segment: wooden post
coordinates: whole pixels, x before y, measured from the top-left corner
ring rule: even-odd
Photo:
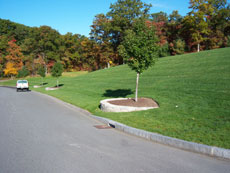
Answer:
[[[200,44],[198,42],[197,48],[197,52],[200,52]]]
[[[136,86],[135,100],[136,103],[138,100],[138,89],[139,77],[139,73],[137,73]]]

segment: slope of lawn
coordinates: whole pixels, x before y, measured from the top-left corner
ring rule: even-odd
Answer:
[[[61,77],[60,81],[63,85],[62,88],[56,91],[45,91],[43,87],[36,90],[56,97],[73,104],[88,110],[95,115],[105,117],[125,124],[133,127],[159,133],[165,135],[190,141],[226,148],[230,149],[230,48],[219,49],[214,50],[159,59],[155,66],[145,72],[140,76],[139,93],[139,97],[150,97],[155,99],[160,105],[159,109],[138,112],[124,113],[105,113],[99,110],[99,103],[102,99],[118,97],[134,97],[135,90],[136,74],[125,65],[97,71],[75,77],[69,76]],[[45,86],[54,86],[56,81],[52,77],[46,77],[45,82],[49,83]],[[41,78],[30,78],[29,80],[32,85],[39,84]],[[4,83],[14,85],[15,81]]]

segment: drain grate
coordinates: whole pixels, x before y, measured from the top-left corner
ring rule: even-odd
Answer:
[[[106,125],[95,125],[94,127],[98,129],[111,129],[113,127]]]

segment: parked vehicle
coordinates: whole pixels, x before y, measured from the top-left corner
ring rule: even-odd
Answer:
[[[27,80],[18,80],[17,83],[17,87],[16,85],[17,89],[17,93],[19,90],[23,91],[24,90],[29,91],[29,84]]]

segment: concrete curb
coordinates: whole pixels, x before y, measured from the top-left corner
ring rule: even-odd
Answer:
[[[131,127],[128,126],[109,119],[104,118],[92,115],[89,115],[92,117],[96,119],[117,129],[126,133],[140,137],[156,142],[174,147],[198,153],[205,154],[210,156],[223,158],[226,159],[230,159],[230,150],[222,148],[200,144],[179,139],[161,135],[156,133],[149,132]]]
[[[122,106],[116,105],[109,103],[109,101],[120,100],[127,100],[131,98],[112,98],[114,99],[109,99],[101,100],[100,103],[100,107],[102,111],[107,112],[126,112],[139,111],[152,109],[159,108],[157,107],[136,107],[126,106]]]
[[[34,85],[33,88],[41,88],[43,86],[38,85]]]
[[[144,138],[154,142],[156,142],[174,147],[181,149],[190,151],[198,153],[205,154],[210,156],[217,157],[230,160],[230,150],[213,146],[203,145],[205,144],[200,144],[179,139],[161,135],[156,133],[149,132],[131,127],[106,118],[96,116],[85,110],[68,103],[67,103],[52,96],[47,95],[39,92],[33,91],[34,92],[41,95],[48,97],[76,111],[78,111],[102,123],[107,124],[116,129],[124,132],[129,134]]]
[[[12,89],[16,89],[16,87],[10,86],[4,86],[0,85],[0,87],[11,88]]]
[[[50,87],[46,87],[45,90],[48,91],[58,90],[59,88]]]

